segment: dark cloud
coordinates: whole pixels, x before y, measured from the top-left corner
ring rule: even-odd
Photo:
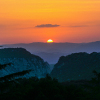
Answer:
[[[40,25],[34,26],[39,28],[46,27],[57,27],[61,25],[54,24],[56,25],[48,24],[42,24]]]

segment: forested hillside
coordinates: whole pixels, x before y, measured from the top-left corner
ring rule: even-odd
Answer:
[[[62,82],[70,80],[80,80],[85,79],[89,80],[90,79],[94,76],[92,72],[93,70],[97,70],[95,71],[100,72],[100,53],[98,53],[94,52],[90,54],[83,52],[79,52],[81,53],[74,53],[70,55],[66,56],[62,56],[60,57],[58,62],[55,64],[54,68],[51,73],[51,77],[59,79],[57,80],[61,82]]]

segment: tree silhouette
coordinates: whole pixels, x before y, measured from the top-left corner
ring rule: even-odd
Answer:
[[[0,78],[0,81],[5,81],[14,80],[15,76],[16,77],[22,76],[30,72],[31,71],[33,70],[25,70],[23,71],[11,74],[5,76]]]
[[[97,71],[93,70],[93,72],[96,77],[91,79],[93,80],[92,81],[98,84],[99,86],[100,84],[100,73],[97,73]]]
[[[31,71],[33,70],[26,70],[19,72],[10,74],[3,77],[0,77],[0,82],[10,81],[11,80],[15,80],[15,76],[16,77],[22,76],[30,72]],[[5,69],[5,67],[9,66],[7,65],[11,66],[12,63],[8,63],[6,64],[0,64],[0,70]]]
[[[12,63],[9,63],[5,64],[0,64],[0,70],[1,70],[8,66],[9,65],[10,67]]]

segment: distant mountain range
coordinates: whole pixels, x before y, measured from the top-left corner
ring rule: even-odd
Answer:
[[[100,52],[100,41],[95,41],[97,42],[83,43],[66,43],[68,42],[64,43],[47,43],[37,42],[26,44],[23,43],[19,44],[13,44],[5,45],[2,47],[1,48],[9,47],[11,48],[20,47],[24,48],[33,54],[35,54],[39,56],[49,63],[49,64],[53,64],[57,63],[58,60],[60,56],[65,56],[72,53],[85,52],[89,53],[96,52]]]
[[[54,68],[51,73],[52,74],[50,74],[52,78],[56,78],[59,80],[57,81],[63,82],[73,80],[86,80],[84,79],[88,80],[92,79],[93,76],[94,78],[93,70],[96,70],[99,74],[100,72],[100,53],[98,53],[94,52],[90,54],[83,52],[79,53],[74,53],[70,55],[66,56],[61,56],[57,63],[55,64]]]

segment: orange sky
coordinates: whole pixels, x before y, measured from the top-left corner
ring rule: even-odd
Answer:
[[[19,43],[41,42],[45,42],[50,38],[51,40],[52,38],[54,42],[83,42],[100,41],[100,0],[1,0],[0,3],[0,44]],[[35,26],[39,25],[38,26],[38,27]]]

